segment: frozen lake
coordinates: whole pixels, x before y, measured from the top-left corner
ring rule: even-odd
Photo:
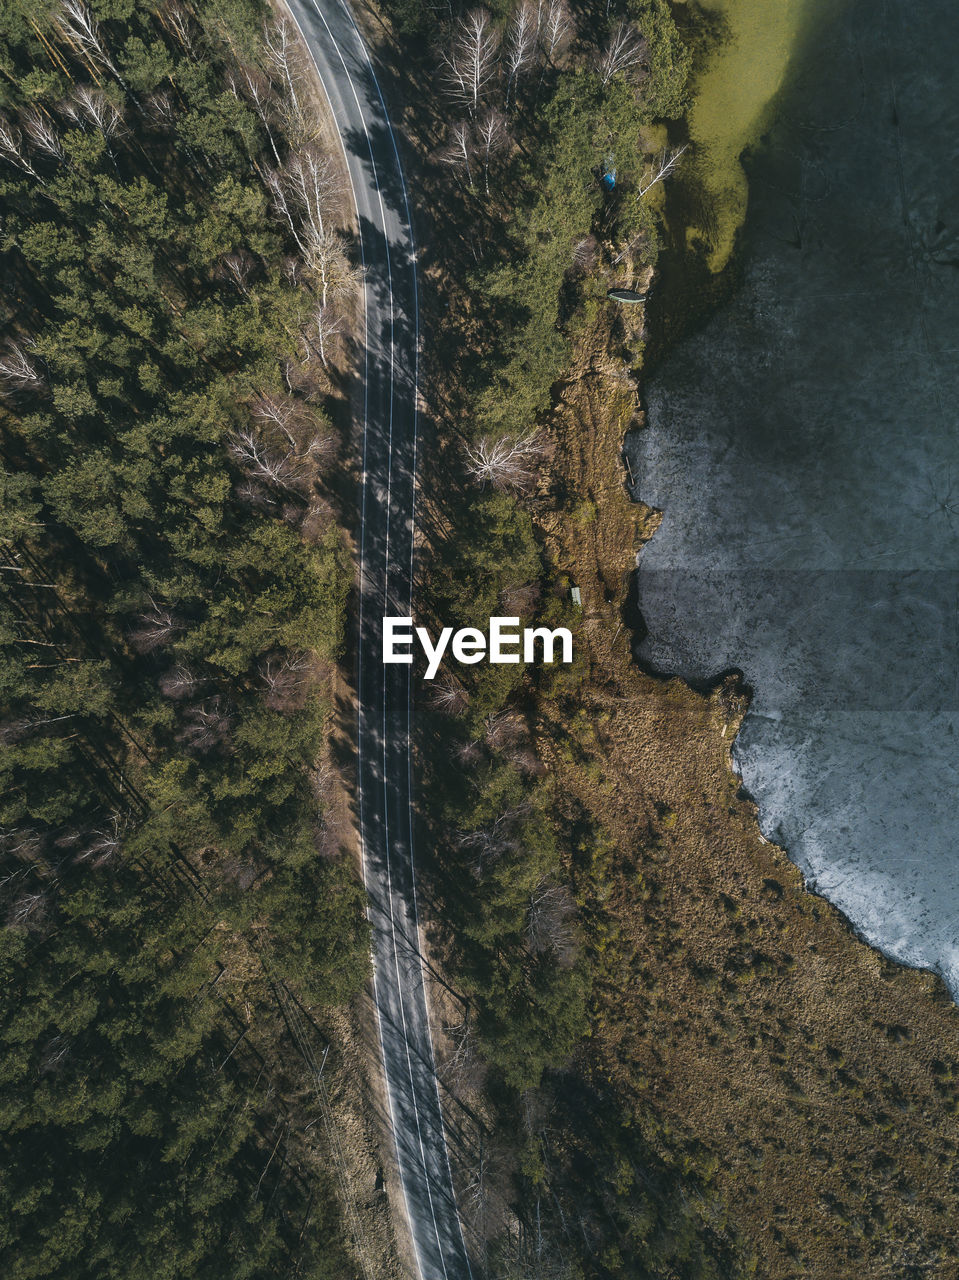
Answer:
[[[639,602],[649,633],[637,653],[645,665],[701,680],[738,667],[755,694],[734,755],[767,836],[784,845],[814,887],[838,905],[870,940],[901,960],[938,969],[959,995],[959,361],[959,5],[953,0],[849,0],[820,23],[801,54],[766,145],[751,164],[743,287],[701,332],[675,348],[647,388],[649,427],[628,442],[639,498],[665,512],[662,526],[640,557]]]

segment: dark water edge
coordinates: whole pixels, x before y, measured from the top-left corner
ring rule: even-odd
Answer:
[[[787,848],[813,889],[835,902],[862,935],[899,961],[935,969],[959,993],[959,661],[959,455],[956,445],[959,327],[959,84],[959,7],[953,3],[852,2],[825,8],[804,42],[766,142],[750,164],[750,213],[738,256],[739,288],[721,310],[666,355],[647,389],[649,426],[626,442],[639,500],[664,511],[663,525],[640,556],[635,598],[648,632],[636,650],[642,666],[708,684],[724,669],[740,669],[755,695],[733,753],[746,789],[759,803],[762,832]]]

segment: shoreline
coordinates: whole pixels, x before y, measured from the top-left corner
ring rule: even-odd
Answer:
[[[731,749],[731,767],[743,781],[743,790],[757,807],[757,820],[764,837],[791,851],[791,859],[801,872],[810,892],[832,904],[844,916],[856,938],[878,951],[887,961],[918,972],[932,974],[950,993],[951,1000],[959,1000],[959,977],[950,947],[954,935],[949,932],[948,901],[938,913],[935,908],[937,882],[947,886],[949,872],[947,815],[943,802],[942,780],[948,762],[943,745],[951,716],[936,716],[936,727],[930,729],[929,761],[936,780],[925,793],[915,788],[922,770],[910,764],[901,772],[896,765],[897,745],[912,746],[913,753],[922,753],[922,727],[916,727],[918,718],[907,709],[916,704],[900,700],[898,681],[891,696],[889,687],[892,658],[884,669],[880,658],[875,660],[875,685],[882,690],[876,709],[902,713],[904,724],[900,730],[893,715],[886,723],[870,714],[874,704],[862,682],[866,678],[854,660],[849,662],[849,707],[840,689],[836,708],[830,708],[828,694],[811,713],[807,734],[804,714],[784,713],[781,732],[766,731],[762,724],[767,710],[773,720],[780,705],[793,706],[791,700],[781,705],[776,670],[786,670],[782,660],[789,655],[789,649],[778,649],[775,642],[751,644],[749,631],[740,634],[735,625],[729,635],[737,637],[728,644],[718,643],[714,652],[707,641],[714,619],[708,605],[711,599],[714,607],[722,592],[705,589],[700,635],[692,625],[677,624],[666,606],[669,584],[662,588],[647,587],[650,608],[657,619],[661,644],[648,646],[653,659],[636,658],[641,670],[668,678],[670,673],[680,675],[691,687],[707,695],[712,686],[733,670],[750,671],[749,682],[755,692],[750,714]],[[642,480],[627,487],[632,500],[649,509],[644,493],[664,508],[670,473],[662,468],[671,465],[674,478],[682,461],[681,448],[695,438],[695,420],[690,413],[704,412],[704,399],[694,391],[700,382],[693,381],[688,400],[676,406],[681,445],[670,452],[668,464],[657,460],[657,446],[651,451],[649,471],[655,476],[651,487]],[[879,817],[906,813],[901,821],[894,815],[889,841],[881,839],[880,823],[869,821],[868,797],[855,787],[853,780],[856,763],[874,759],[878,760],[877,775],[898,799],[899,810],[888,806]],[[853,842],[848,850],[841,828],[845,812],[843,798],[835,791],[817,807],[815,795],[824,785],[831,767],[848,769]],[[740,524],[714,520],[716,506],[721,518],[730,496],[719,481],[722,506],[708,503],[709,520],[688,518],[695,531],[692,547],[704,548],[709,526],[715,524],[717,542],[734,539]],[[779,211],[778,197],[768,195],[777,189],[773,180],[778,174],[773,161],[771,179],[769,163],[749,178],[759,183],[754,197],[766,215],[758,234],[774,235],[783,229],[777,224],[769,231],[769,208]],[[764,565],[744,563],[733,571],[743,575],[743,586],[732,585],[731,595],[738,590],[744,599],[734,605],[733,624],[745,617],[755,630],[758,615],[748,583],[751,574],[760,575]],[[702,379],[704,366],[736,348],[735,325],[756,319],[762,325],[762,315],[754,317],[752,300],[735,312],[736,318],[725,339],[727,345],[702,344],[709,354],[698,367],[695,379]],[[809,651],[799,649],[800,677],[817,682],[817,676],[826,671],[826,690],[830,689],[829,667]],[[719,426],[719,448],[729,445],[736,422],[734,401],[727,421]],[[825,132],[831,98],[827,96],[819,107],[819,124],[804,122],[801,128]],[[672,432],[664,405],[660,404],[653,428],[661,440]],[[680,593],[680,617],[696,618],[695,592],[690,591],[687,598]],[[841,128],[862,118],[863,108],[859,98],[867,92],[863,86],[856,90],[856,110],[847,119],[841,116]],[[697,648],[692,662],[698,678],[689,678],[684,670],[686,640]],[[639,431],[626,433],[623,448],[635,458],[644,425]],[[633,623],[634,645],[641,644],[650,626],[643,617]],[[795,117],[796,94],[779,102],[783,114],[788,119]],[[680,514],[695,497],[686,486],[675,498]],[[657,378],[659,359],[648,364],[642,375],[645,390],[651,372]],[[796,84],[805,85],[809,71],[800,64],[794,70]],[[691,485],[709,483],[709,476],[693,468]],[[931,688],[939,668],[921,664]],[[711,567],[701,571],[707,582],[717,558],[706,556],[704,562]],[[686,341],[701,327],[698,323],[680,334],[679,342]],[[740,236],[739,252],[747,262],[752,251]],[[938,595],[929,588],[927,594],[931,610],[938,607]],[[861,641],[863,654],[870,653],[868,627]],[[741,478],[743,462],[749,451],[737,458],[738,470],[731,474]],[[845,734],[854,745],[843,753],[839,745]],[[862,50],[856,43],[860,81],[863,75]],[[738,281],[733,283],[729,305],[740,308],[735,298]],[[634,583],[630,592],[630,601],[641,599],[641,592]],[[759,290],[760,305],[770,303],[769,291]],[[905,803],[909,792],[924,798],[912,805]],[[674,661],[656,663],[672,647]],[[674,372],[671,389],[686,389]],[[670,533],[666,533],[664,561],[669,561]],[[922,605],[921,584],[910,597]],[[754,354],[762,338],[752,337],[750,351]],[[784,628],[787,639],[796,640],[795,629]],[[663,568],[658,559],[650,567],[652,575]],[[845,665],[834,673],[838,682],[844,679]],[[781,744],[781,751],[776,751],[770,741],[774,735]],[[641,554],[637,560],[637,580],[643,572]],[[914,634],[904,625],[899,631],[908,638]],[[769,257],[769,244],[755,251]],[[748,644],[737,653],[737,643],[745,638]],[[851,714],[849,719],[835,713],[841,708]],[[692,351],[699,349],[698,338],[692,337]],[[662,307],[664,289],[660,286],[657,296]],[[821,197],[818,189],[812,199],[814,207]],[[663,329],[682,327],[664,321]],[[674,242],[682,239],[682,230],[673,234]],[[875,734],[875,751],[870,746],[870,734]],[[809,377],[808,361],[802,368],[804,376]],[[725,613],[717,611],[716,618],[725,622]],[[681,312],[685,303],[680,295],[678,306]],[[888,636],[888,626],[876,636]],[[842,638],[849,644],[856,643],[845,634]],[[878,587],[878,596],[883,598],[884,586]],[[805,48],[805,57],[816,51]],[[913,514],[927,514],[920,507]],[[910,496],[917,500],[915,485]],[[732,511],[740,510],[734,499]],[[710,656],[718,658],[711,668]],[[912,870],[919,863],[925,870]],[[784,638],[776,634],[780,647]],[[896,610],[889,604],[890,617]],[[758,660],[754,649],[762,650]],[[882,84],[873,92],[881,94]],[[686,430],[680,425],[685,416]]]
[[[637,600],[637,586],[642,570],[642,552],[658,531],[662,512],[650,506],[637,496],[639,483],[631,483],[632,466],[624,467],[623,484],[628,501],[640,514],[643,525],[653,527],[636,551],[636,565],[629,575],[629,585],[621,612],[623,623],[631,638],[630,647],[633,665],[645,676],[666,686],[672,681],[680,681],[694,693],[708,701],[730,685],[734,686],[736,696],[746,700],[746,708],[728,745],[728,769],[737,782],[739,796],[755,809],[757,828],[764,843],[781,851],[801,875],[805,891],[837,912],[858,941],[878,953],[886,961],[907,970],[932,975],[944,988],[950,1001],[959,1008],[959,990],[955,991],[937,964],[908,960],[886,948],[857,923],[853,915],[817,885],[815,877],[800,860],[791,854],[787,843],[777,835],[769,832],[761,798],[744,781],[742,768],[736,758],[736,751],[742,730],[750,716],[756,688],[740,666],[726,666],[706,678],[689,677],[680,669],[662,669],[642,658],[637,650],[650,632]],[[645,423],[640,427],[630,427],[623,439],[623,453],[630,437],[646,429]],[[643,379],[636,380],[636,393],[641,399]],[[639,415],[645,420],[645,406],[641,400]]]
[[[636,553],[637,566],[630,575],[630,588],[622,610],[624,623],[631,637],[632,661],[639,672],[664,686],[677,680],[707,702],[732,684],[736,696],[746,700],[746,708],[728,743],[727,762],[730,774],[736,780],[738,797],[754,809],[758,832],[764,844],[782,853],[801,876],[804,891],[836,912],[856,940],[881,956],[884,961],[903,969],[922,974],[927,974],[943,987],[949,1001],[959,1008],[959,991],[954,992],[945,975],[936,964],[907,960],[887,949],[858,924],[852,915],[816,884],[815,878],[799,860],[792,855],[787,844],[766,828],[762,801],[744,781],[742,769],[735,755],[741,732],[752,710],[755,689],[740,667],[726,667],[710,677],[701,679],[688,677],[680,670],[663,670],[642,659],[636,651],[649,631],[635,599],[634,583],[642,571],[640,562],[645,541]],[[626,476],[624,486],[630,502],[645,512],[654,510],[635,496]]]

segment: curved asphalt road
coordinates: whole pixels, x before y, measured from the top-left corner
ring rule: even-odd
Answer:
[[[420,1280],[469,1280],[471,1273],[454,1198],[434,1064],[421,961],[414,878],[411,758],[411,667],[381,663],[382,616],[411,614],[415,485],[418,322],[415,252],[400,158],[370,59],[344,0],[286,0],[316,63],[343,142],[357,209],[366,282],[365,399],[361,507],[358,690],[358,749],[360,826],[373,941],[374,992],[396,1152]]]

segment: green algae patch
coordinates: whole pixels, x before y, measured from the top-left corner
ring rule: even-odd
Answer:
[[[693,99],[688,116],[689,132],[695,148],[694,171],[703,191],[703,206],[708,212],[686,228],[687,247],[703,251],[710,270],[717,274],[727,264],[733,249],[736,233],[744,221],[748,195],[747,179],[741,163],[742,153],[761,136],[770,108],[784,82],[792,56],[816,0],[699,0],[699,7],[716,20],[721,34],[693,83]]]

